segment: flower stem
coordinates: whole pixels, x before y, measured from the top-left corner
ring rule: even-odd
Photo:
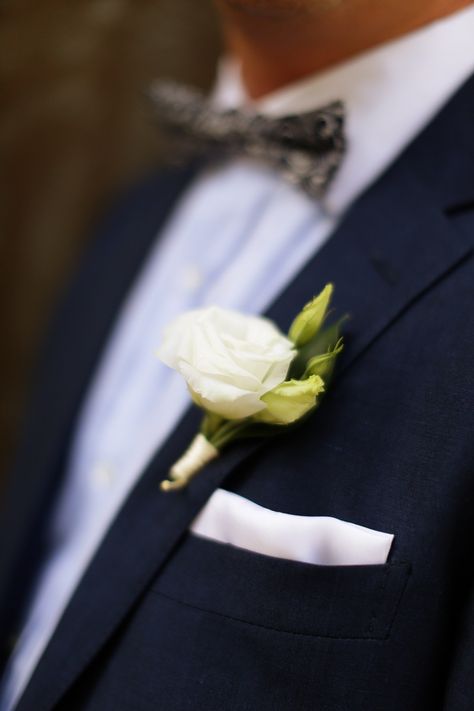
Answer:
[[[236,438],[237,435],[246,428],[248,424],[247,420],[231,420],[222,425],[209,440],[213,446],[220,450],[231,441]]]

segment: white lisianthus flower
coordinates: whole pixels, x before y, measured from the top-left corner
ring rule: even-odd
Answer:
[[[214,306],[187,312],[180,316],[166,329],[163,342],[157,354],[165,364],[179,372],[185,379],[194,401],[201,407],[226,419],[237,420],[251,416],[267,408],[261,398],[285,380],[291,363],[296,353],[294,343],[282,334],[273,323],[264,318],[246,315]]]
[[[262,437],[277,434],[281,429],[297,423],[311,414],[319,405],[319,395],[324,392],[333,372],[335,360],[344,346],[339,334],[341,321],[322,331],[333,292],[333,284],[327,284],[323,291],[304,306],[294,319],[287,339],[272,322],[265,318],[244,315],[217,307],[204,308],[182,314],[165,331],[163,343],[157,354],[163,362],[183,375],[194,402],[205,411],[199,430],[185,451],[170,468],[167,478],[159,486],[163,492],[181,490],[200,471],[212,462],[232,442],[252,435]]]

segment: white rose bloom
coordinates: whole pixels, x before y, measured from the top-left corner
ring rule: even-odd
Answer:
[[[266,405],[261,401],[261,397],[285,380],[291,362],[295,354],[294,344],[279,331],[269,320],[259,317],[243,315],[237,312],[216,307],[210,307],[187,312],[176,319],[165,331],[163,343],[157,354],[165,364],[179,372],[185,379],[195,402],[200,406],[227,419],[242,419],[265,409]]]

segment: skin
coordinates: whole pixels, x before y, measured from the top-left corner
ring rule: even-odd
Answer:
[[[306,76],[327,68],[363,51],[412,31],[470,5],[474,0],[215,0],[220,17],[228,49],[241,63],[243,81],[249,95],[255,99]]]

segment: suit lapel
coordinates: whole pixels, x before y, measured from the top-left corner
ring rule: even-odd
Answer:
[[[473,198],[474,161],[451,163],[461,168],[462,175],[453,172],[443,191],[441,183],[445,176],[422,175],[436,148],[441,164],[472,148],[474,141],[465,128],[466,120],[474,106],[469,84],[453,103],[371,190],[357,202],[335,234],[270,308],[267,314],[285,329],[298,309],[330,279],[336,284],[336,306],[339,313],[350,312],[351,319],[346,329],[346,347],[334,387],[340,387],[350,367],[364,352],[410,305],[447,272],[471,254],[472,246],[452,229],[443,211],[456,201]],[[158,485],[198,428],[199,413],[191,409],[162,449],[154,458],[125,504],[78,588],[19,705],[18,711],[50,709],[62,696],[127,616],[170,555],[196,514],[213,491],[239,466],[259,448],[272,444],[253,441],[237,443],[202,471],[188,488],[178,493],[162,494]],[[454,146],[452,138],[459,122],[464,139]],[[459,189],[453,190],[453,179]]]
[[[185,171],[165,173],[143,183],[101,227],[100,236],[79,272],[79,276],[73,284],[53,325],[52,334],[46,344],[45,363],[40,369],[38,380],[40,387],[34,394],[20,449],[14,466],[3,512],[2,530],[6,532],[1,543],[0,570],[0,639],[6,635],[21,607],[22,595],[43,555],[41,531],[57,491],[76,415],[97,360],[106,340],[114,318],[128,289],[176,198],[195,172],[195,168]],[[115,264],[113,270],[107,267],[111,263]]]

